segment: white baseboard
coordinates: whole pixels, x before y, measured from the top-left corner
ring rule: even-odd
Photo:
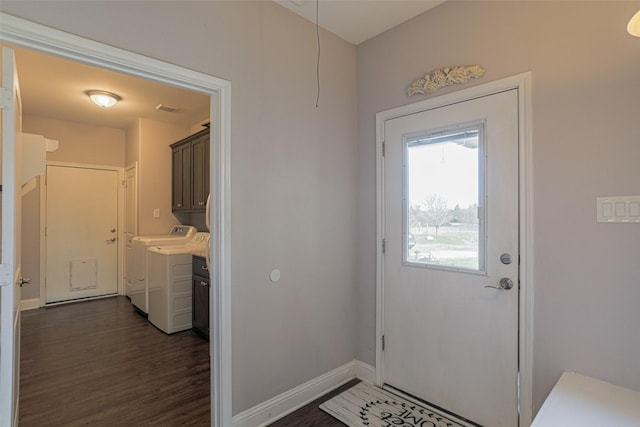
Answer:
[[[233,417],[233,427],[260,427],[265,426],[283,417],[352,379],[357,378],[372,383],[375,379],[375,368],[365,363],[355,360],[320,376],[234,416]]]
[[[359,379],[370,384],[375,384],[376,376],[376,372],[374,367],[366,363],[362,362],[358,360],[354,360],[352,363],[353,365],[354,377]]]
[[[20,300],[20,311],[24,311],[28,310],[37,309],[40,307],[40,300],[39,298],[36,298],[32,299]]]

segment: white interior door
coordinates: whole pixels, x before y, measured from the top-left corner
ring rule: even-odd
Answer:
[[[384,192],[383,330],[384,336],[383,383],[425,400],[479,424],[493,427],[518,426],[518,95],[514,89],[385,121]]]
[[[118,292],[118,170],[54,165],[47,165],[46,188],[46,302],[51,303],[114,294]]]
[[[2,47],[2,54],[2,137],[2,175],[1,209],[2,219],[2,234],[0,276],[0,426],[18,426],[18,405],[20,350],[20,315],[21,251],[20,247],[21,241],[21,143],[18,135],[21,131],[21,102],[13,49]]]
[[[125,276],[126,295],[130,296],[133,289],[134,264],[133,253],[132,240],[137,234],[137,164],[126,168],[125,175],[125,225],[124,223],[125,231],[126,246],[125,267]]]
[[[125,172],[125,234],[127,237],[131,236],[131,238],[137,236],[137,165],[132,166],[127,168]]]

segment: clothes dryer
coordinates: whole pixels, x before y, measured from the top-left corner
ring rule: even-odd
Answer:
[[[149,289],[149,303],[148,320],[165,333],[170,334],[192,328],[192,254],[204,255],[208,249],[210,237],[209,233],[199,231],[187,245],[153,246],[148,249],[149,263],[148,277]]]
[[[183,245],[193,238],[197,231],[194,226],[176,225],[170,231],[168,235],[144,236],[137,236],[131,239],[127,244],[127,285],[126,294],[130,299],[133,306],[145,316],[148,312],[148,303],[147,264],[148,258],[147,249],[154,245]]]

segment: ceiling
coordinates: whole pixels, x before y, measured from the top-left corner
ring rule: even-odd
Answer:
[[[129,127],[137,118],[144,118],[191,127],[209,117],[210,96],[118,73],[21,48],[14,47],[21,88],[24,114],[125,129]],[[444,0],[318,0],[319,26],[356,45],[446,1]],[[315,23],[316,0],[274,0],[274,1]],[[91,102],[86,94],[87,90],[102,90],[116,93],[123,99],[115,106],[108,109],[98,107]],[[178,109],[172,113],[155,110],[158,103]]]
[[[14,47],[23,107],[23,114],[125,129],[131,125],[137,118],[144,118],[191,127],[209,117],[210,96],[143,79],[20,48]],[[101,108],[92,103],[86,94],[87,90],[102,90],[117,94],[123,99],[112,108]],[[158,103],[178,109],[172,113],[155,110]]]
[[[337,35],[348,42],[357,45],[444,2],[446,0],[317,0],[319,26]],[[313,22],[316,20],[316,0],[274,0],[274,1]]]

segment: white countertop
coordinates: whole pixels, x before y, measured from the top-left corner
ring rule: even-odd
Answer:
[[[530,427],[636,427],[640,426],[640,392],[621,387],[592,378],[571,372],[564,372],[549,395]]]

